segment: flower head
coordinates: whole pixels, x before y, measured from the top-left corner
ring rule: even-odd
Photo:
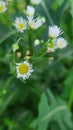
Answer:
[[[55,43],[49,43],[47,48],[48,52],[54,52],[57,48]]]
[[[26,12],[27,16],[31,17],[32,16],[34,15],[35,11],[34,7],[30,6],[27,6],[27,11]]]
[[[17,17],[13,25],[15,26],[18,31],[22,33],[22,31],[23,33],[25,29],[26,31],[27,25],[27,24],[25,20],[21,17]]]
[[[56,44],[57,48],[60,48],[61,49],[66,47],[67,45],[67,41],[63,38],[61,37],[57,39]]]
[[[41,18],[37,17],[39,18],[33,19],[33,16],[32,18],[28,18],[28,23],[29,27],[33,29],[38,29],[41,25],[42,27],[43,22]]]
[[[3,1],[0,1],[0,13],[2,13],[6,11],[7,10],[6,5],[7,4]]]
[[[40,4],[41,0],[31,0],[31,3],[35,5],[36,5]]]
[[[48,36],[52,38],[57,38],[60,34],[61,36],[62,32],[60,28],[58,26],[54,25],[55,26],[51,26],[49,27]]]
[[[18,63],[16,67],[17,73],[17,78],[19,78],[19,77],[24,79],[24,80],[28,79],[32,72],[33,72],[32,65],[26,61],[22,62],[24,63]]]

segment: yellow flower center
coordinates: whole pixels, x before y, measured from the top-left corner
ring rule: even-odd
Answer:
[[[21,64],[19,67],[19,72],[22,74],[26,74],[27,73],[29,68],[28,65],[24,64]]]
[[[0,6],[0,11],[2,11],[3,10],[3,6],[1,4]]]
[[[25,25],[22,23],[20,23],[19,26],[20,29],[24,29]]]
[[[54,48],[54,44],[50,44],[50,48]]]
[[[59,45],[59,47],[62,47],[62,44],[64,43],[60,42]]]

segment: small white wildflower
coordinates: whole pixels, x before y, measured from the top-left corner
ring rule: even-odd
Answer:
[[[60,34],[61,36],[62,32],[60,28],[58,26],[54,25],[55,26],[49,26],[48,35],[48,36],[52,38],[57,38]]]
[[[66,47],[67,45],[67,41],[63,38],[61,37],[57,39],[56,44],[57,48],[60,48],[61,49]]]
[[[50,52],[54,52],[57,48],[55,41],[56,43],[56,39],[51,39],[53,40],[48,40],[47,47],[47,51]]]
[[[40,44],[40,40],[38,39],[37,38],[34,42],[35,47],[36,46]]]
[[[25,20],[26,19],[24,19],[21,17],[17,17],[13,25],[14,25],[19,32],[23,33],[24,31],[25,29],[26,31],[27,25],[27,24]]]
[[[6,3],[4,1],[0,1],[0,13],[2,13],[6,11],[7,10]]]
[[[22,62],[24,63],[18,63],[16,67],[17,73],[17,78],[23,78],[24,80],[28,79],[32,72],[33,72],[32,65],[26,61]]]
[[[27,16],[31,17],[32,16],[33,16],[35,12],[35,8],[31,6],[27,6],[27,11],[26,12]]]
[[[55,43],[49,43],[47,48],[48,52],[54,52],[57,48]]]
[[[28,23],[29,27],[33,29],[38,29],[41,25],[42,27],[43,22],[41,18],[37,17],[39,18],[34,19],[32,18],[28,18]]]
[[[36,5],[40,4],[41,0],[31,0],[31,3],[35,5]]]

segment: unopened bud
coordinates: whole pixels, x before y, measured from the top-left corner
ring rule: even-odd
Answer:
[[[19,47],[17,43],[15,43],[15,45],[14,43],[12,47],[14,52],[19,49]]]
[[[36,46],[40,44],[40,40],[38,39],[37,38],[34,42],[35,47]]]
[[[50,57],[49,60],[52,60],[50,61],[54,60],[54,57]]]
[[[22,54],[20,53],[22,52],[17,52],[17,57],[20,58]]]
[[[24,57],[25,60],[29,60],[30,58],[30,56],[28,56]]]
[[[26,56],[29,56],[30,55],[30,51],[28,49],[26,52]]]
[[[41,17],[42,22],[45,23],[46,19],[45,21],[45,17]]]

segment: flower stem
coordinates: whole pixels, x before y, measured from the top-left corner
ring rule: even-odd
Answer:
[[[55,24],[54,23],[51,17],[50,13],[47,9],[44,1],[42,0],[41,4],[46,14],[51,25]]]
[[[30,55],[33,55],[34,51],[32,38],[31,36],[32,30],[30,28],[28,31],[28,43],[29,45]]]
[[[73,87],[72,89],[69,100],[68,105],[71,110],[71,108],[73,100]]]

